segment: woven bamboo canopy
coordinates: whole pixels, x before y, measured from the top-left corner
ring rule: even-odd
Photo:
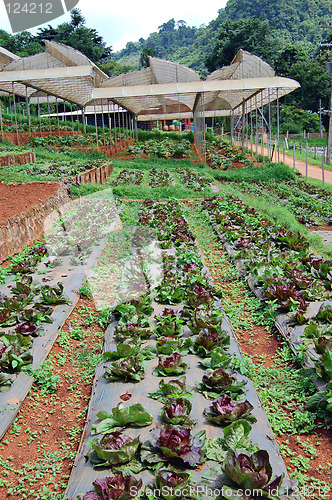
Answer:
[[[248,112],[285,95],[299,87],[298,82],[285,78],[277,77],[269,65],[256,56],[240,49],[230,65],[212,73],[203,81],[195,71],[181,64],[156,58],[150,58],[150,67],[110,78],[85,56],[73,48],[51,41],[45,41],[46,52],[23,58],[19,57],[0,47],[0,95],[15,94],[22,97],[37,97],[41,99],[46,96],[52,96],[82,106],[103,100],[109,100],[132,112],[140,120],[152,120],[179,117],[192,117],[198,96],[203,96],[201,103],[204,107],[205,116],[218,116],[243,113],[243,102]]]

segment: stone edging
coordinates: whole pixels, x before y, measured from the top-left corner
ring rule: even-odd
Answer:
[[[45,219],[56,207],[60,207],[69,202],[69,198],[67,190],[63,183],[58,183],[58,188],[55,193],[47,198],[44,202],[40,202],[18,215],[13,216],[6,220],[0,223],[0,262],[6,259],[8,256],[18,252],[26,245],[30,244],[44,234],[44,225]]]

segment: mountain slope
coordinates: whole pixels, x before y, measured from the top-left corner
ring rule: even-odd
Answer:
[[[139,55],[143,48],[148,47],[156,50],[156,56],[180,62],[189,66],[202,74],[206,74],[206,69],[204,63],[205,58],[212,49],[215,38],[223,22],[227,20],[237,20],[255,16],[264,18],[269,22],[273,37],[281,44],[302,42],[310,54],[315,51],[322,38],[324,30],[319,28],[319,21],[324,25],[330,22],[332,10],[332,0],[279,0],[271,2],[271,0],[229,0],[225,8],[220,10],[217,18],[211,21],[208,26],[192,27],[181,21],[177,23],[172,19],[161,26],[157,32],[151,33],[145,41],[142,37],[137,43],[129,42],[124,49],[114,55],[123,64],[133,64],[138,67]]]

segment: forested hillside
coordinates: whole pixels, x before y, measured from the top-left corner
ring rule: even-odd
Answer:
[[[229,0],[225,8],[220,10],[218,17],[206,26],[196,27],[189,27],[183,20],[177,21],[173,18],[159,27],[158,32],[151,33],[147,39],[142,38],[137,42],[129,42],[124,49],[115,54],[115,58],[122,64],[138,65],[140,52],[145,48],[155,49],[158,57],[166,58],[183,63],[204,74],[206,70],[204,62],[206,57],[213,48],[216,36],[226,20],[235,21],[255,17],[261,17],[269,23],[271,36],[278,46],[300,42],[310,55],[314,54],[320,41],[326,36],[326,30],[320,29],[319,22],[326,26],[331,21],[332,5],[332,0],[280,0],[272,2],[268,0]]]

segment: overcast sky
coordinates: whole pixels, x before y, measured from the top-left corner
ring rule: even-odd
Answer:
[[[226,5],[226,0],[209,0],[204,3],[186,0],[167,0],[163,1],[147,0],[129,0],[112,2],[96,0],[80,0],[77,6],[82,12],[87,21],[87,27],[95,28],[108,44],[112,46],[114,51],[124,48],[128,41],[137,41],[141,37],[146,38],[151,32],[156,31],[160,25],[173,17],[175,21],[184,20],[189,26],[198,26],[208,23],[217,16],[218,10]],[[0,0],[0,28],[11,31],[3,1]],[[70,19],[71,15],[67,14],[48,23],[55,26]]]

